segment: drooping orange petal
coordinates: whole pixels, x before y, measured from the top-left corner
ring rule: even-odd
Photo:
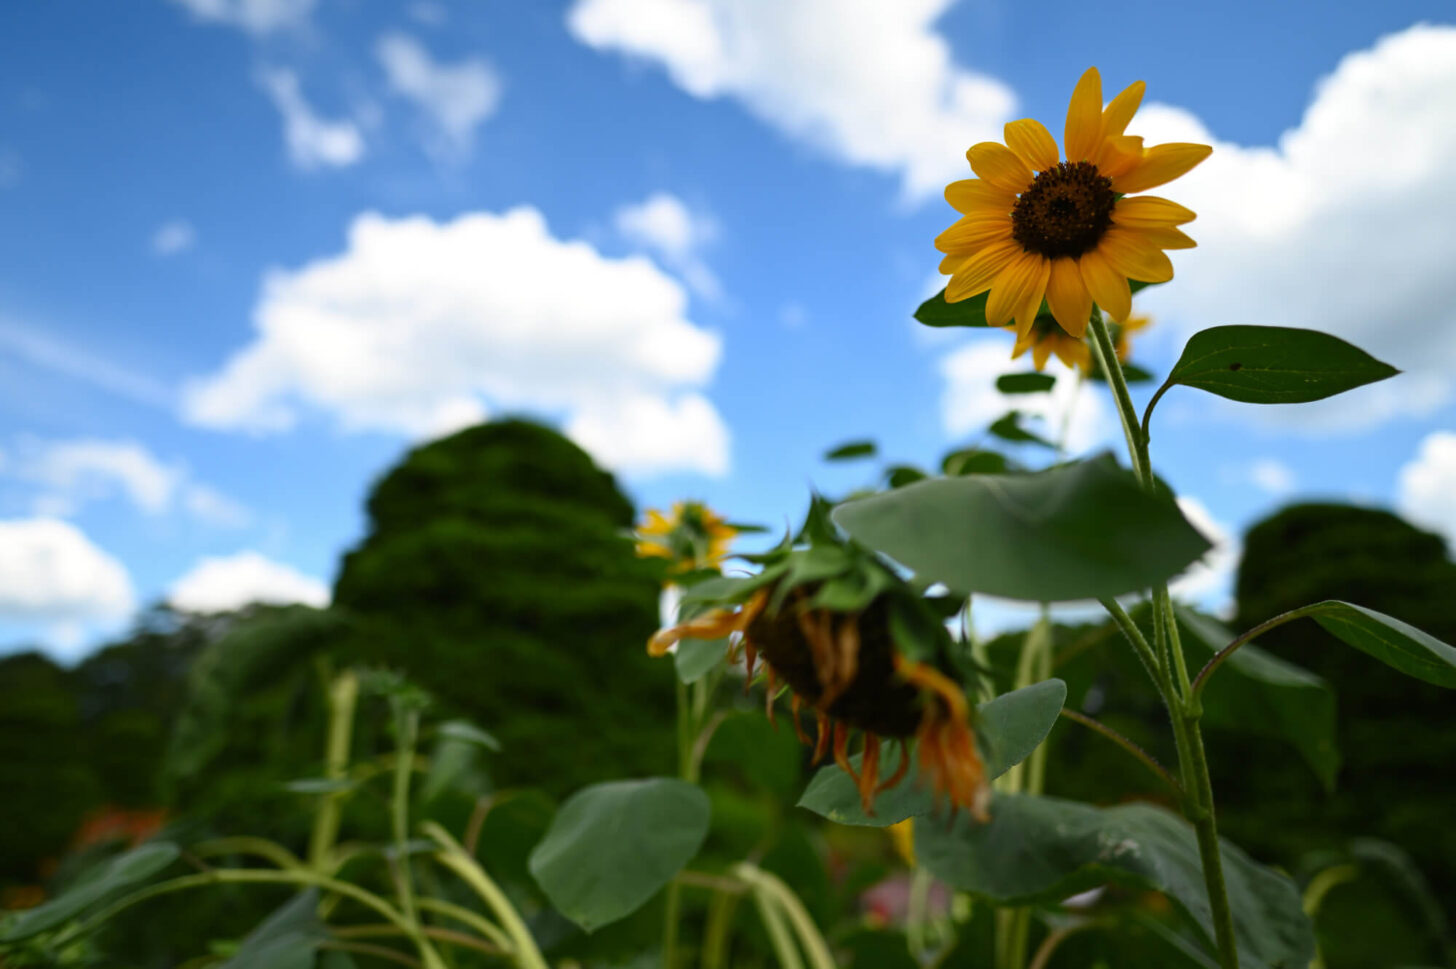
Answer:
[[[993,241],[1012,238],[1012,224],[1009,214],[1002,213],[991,216],[975,215],[965,216],[935,238],[934,245],[938,250],[946,253],[974,251]]]
[[[1127,194],[1144,191],[1166,183],[1186,173],[1210,155],[1212,151],[1211,146],[1187,143],[1168,143],[1145,149],[1142,161],[1128,172],[1113,179],[1113,187],[1116,192]]]
[[[1060,258],[1053,261],[1046,296],[1051,313],[1064,331],[1079,339],[1084,335],[1090,317],[1093,299],[1082,278],[1075,259],[1069,258]]]
[[[1038,253],[1023,252],[1012,259],[997,275],[990,289],[986,311],[987,322],[992,326],[1005,326],[1028,299],[1028,294],[1041,274],[1042,265],[1048,261]]]
[[[842,722],[836,721],[834,725],[833,754],[836,764],[849,775],[851,779],[858,783],[859,776],[849,759],[847,750],[849,733],[849,728]]]
[[[821,710],[815,709],[817,732],[815,746],[810,765],[817,765],[823,758],[829,746],[831,730],[830,721],[827,715]]]
[[[890,777],[880,784],[876,791],[876,794],[895,787],[904,777],[908,770],[911,760],[907,741],[901,737],[899,751],[900,757],[899,764]]]
[[[1145,240],[1137,229],[1119,229],[1114,227],[1109,229],[1099,242],[1097,251],[1105,256],[1114,269],[1128,278],[1151,283],[1167,282],[1173,278],[1173,266],[1166,254]]]
[[[1020,246],[1010,239],[1003,243],[990,245],[970,257],[953,277],[946,288],[945,299],[949,302],[956,302],[984,292],[991,287],[996,276],[1022,251]]]
[[[1062,336],[1058,336],[1052,344],[1052,350],[1065,365],[1070,368],[1080,367],[1084,371],[1090,370],[1090,349],[1085,342]]]
[[[1028,188],[1034,176],[1030,168],[1013,152],[1005,146],[995,142],[982,142],[971,147],[967,152],[967,158],[976,174],[993,186],[1017,195]]]
[[[1118,135],[1104,138],[1094,160],[1100,174],[1110,178],[1115,178],[1129,171],[1141,163],[1143,156],[1143,139],[1137,136]]]
[[[881,744],[879,737],[872,733],[866,732],[864,736],[861,764],[861,773],[858,785],[862,803],[862,809],[867,816],[874,816],[873,807],[874,796],[878,787]]]
[[[1057,166],[1059,158],[1058,150],[1055,140],[1041,123],[1033,119],[1022,119],[1005,124],[1004,131],[1006,146],[1013,152],[1035,173]]]
[[[1197,216],[1192,210],[1166,199],[1153,196],[1137,196],[1119,199],[1115,204],[1110,217],[1113,223],[1125,226],[1174,226],[1193,221]]]
[[[1131,294],[1126,277],[1115,270],[1101,253],[1100,248],[1083,254],[1077,262],[1084,282],[1096,303],[1117,322],[1125,320],[1131,311]]]
[[[948,184],[945,190],[945,198],[952,207],[964,214],[973,214],[978,211],[1000,211],[1009,213],[1015,204],[1015,193],[1009,192],[981,179],[965,179]]]
[[[1145,82],[1140,80],[1132,83],[1115,97],[1102,112],[1102,133],[1105,138],[1124,134],[1127,126],[1140,104],[1146,88]]]
[[[1064,132],[1064,141],[1067,162],[1090,160],[1098,147],[1101,137],[1102,103],[1100,75],[1095,67],[1091,67],[1080,78],[1071,97]]]

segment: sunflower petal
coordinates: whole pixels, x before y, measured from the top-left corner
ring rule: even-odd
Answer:
[[[1030,184],[1034,176],[1030,168],[1010,149],[996,142],[982,142],[971,147],[967,152],[967,158],[973,170],[981,179],[1006,192],[1015,194],[1024,191]]]
[[[1131,295],[1126,276],[1116,272],[1098,248],[1082,255],[1078,262],[1080,273],[1087,288],[1098,305],[1120,324],[1131,313]]]
[[[1038,253],[1023,252],[1011,260],[996,276],[991,287],[986,309],[987,322],[992,326],[1006,326],[1029,299],[1029,294],[1039,281],[1045,286],[1043,267],[1047,260]],[[1025,332],[1018,319],[1018,333]]]
[[[970,256],[956,271],[946,288],[945,299],[949,302],[956,302],[984,292],[990,287],[997,276],[1021,250],[1017,244],[1009,240],[1002,244],[993,244]]]
[[[1192,210],[1169,200],[1153,196],[1138,196],[1117,200],[1110,216],[1114,224],[1125,226],[1174,226],[1193,221],[1197,216]]]
[[[1138,108],[1145,92],[1146,84],[1140,80],[1134,82],[1117,95],[1102,112],[1102,131],[1104,137],[1121,136]]]
[[[1030,332],[1044,299],[1051,269],[1051,261],[1041,258],[1029,284],[1024,290],[1022,300],[1015,308],[1014,316],[1017,332]]]
[[[1022,119],[1005,124],[1004,132],[1006,145],[1035,173],[1057,166],[1059,158],[1058,150],[1055,140],[1041,123],[1033,119]]]
[[[1177,228],[1170,226],[1139,226],[1138,231],[1142,238],[1161,249],[1168,250],[1187,249],[1196,247],[1197,242]]]
[[[1097,251],[1103,254],[1114,269],[1126,277],[1150,283],[1160,283],[1173,279],[1173,266],[1167,255],[1144,238],[1138,229],[1108,229],[1099,244]]]
[[[1064,132],[1064,141],[1067,161],[1073,162],[1091,159],[1100,143],[1102,102],[1100,75],[1095,67],[1091,67],[1079,79],[1070,101]]]
[[[1111,178],[1115,178],[1131,170],[1141,163],[1144,154],[1143,139],[1137,136],[1116,135],[1104,138],[1094,160],[1100,174]]]
[[[1084,341],[1073,339],[1069,337],[1058,337],[1052,345],[1052,350],[1061,361],[1069,368],[1079,367],[1084,370],[1090,370],[1090,349]]]
[[[964,217],[936,237],[934,244],[938,250],[947,253],[973,251],[991,242],[1012,238],[1012,225],[1009,215],[1004,214],[993,217],[971,216]]]
[[[1061,258],[1053,261],[1046,296],[1052,314],[1065,332],[1079,339],[1083,336],[1089,321],[1092,305],[1092,297],[1081,277],[1076,260],[1071,258]]]
[[[1142,162],[1126,173],[1113,179],[1113,187],[1115,191],[1126,194],[1144,191],[1166,183],[1186,173],[1210,155],[1212,151],[1211,146],[1187,143],[1168,143],[1146,149]]]
[[[945,190],[945,198],[952,207],[964,214],[975,214],[983,210],[989,210],[1009,213],[1016,203],[1015,194],[980,179],[965,179],[948,184]]]
[[[1044,338],[1036,343],[1032,350],[1032,358],[1036,370],[1043,371],[1053,349],[1053,338]]]

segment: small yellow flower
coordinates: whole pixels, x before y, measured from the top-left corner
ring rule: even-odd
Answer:
[[[964,216],[936,239],[936,247],[946,254],[939,269],[951,276],[944,298],[951,303],[987,292],[986,318],[993,327],[1013,323],[1022,340],[1031,332],[1043,298],[1059,326],[1071,337],[1082,339],[1094,301],[1119,324],[1127,321],[1131,311],[1129,278],[1155,284],[1173,278],[1173,267],[1164,250],[1194,247],[1195,242],[1176,227],[1195,218],[1195,213],[1173,202],[1153,196],[1128,197],[1180,177],[1209,155],[1209,145],[1171,143],[1145,148],[1140,137],[1124,134],[1143,96],[1145,83],[1136,81],[1103,108],[1100,74],[1092,67],[1081,78],[1072,95],[1064,132],[1065,161],[1060,160],[1056,143],[1043,124],[1028,118],[1005,125],[1005,144],[984,141],[970,148],[966,156],[977,178],[950,183],[945,198]]]
[[[1053,354],[1069,368],[1081,368],[1084,372],[1091,371],[1090,349],[1085,341],[1068,335],[1053,321],[1041,315],[1025,335],[1018,335],[1012,353],[1012,359],[1018,358],[1030,349],[1035,368],[1039,371],[1044,370],[1049,358]]]
[[[727,523],[725,519],[700,502],[675,502],[670,516],[654,509],[646,510],[644,521],[637,527],[637,554],[646,557],[661,557],[671,560],[675,571],[717,568],[729,553],[729,547],[738,530]]]
[[[1130,335],[1145,329],[1153,323],[1151,317],[1144,315],[1133,315],[1116,327],[1114,335],[1114,346],[1116,354],[1123,363],[1127,362],[1131,355],[1131,344]]]

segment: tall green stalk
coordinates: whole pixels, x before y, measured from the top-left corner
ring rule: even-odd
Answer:
[[[1195,828],[1214,927],[1221,969],[1238,969],[1239,962],[1232,915],[1219,849],[1212,784],[1200,729],[1201,705],[1191,684],[1166,583],[1159,584],[1153,591],[1154,626],[1158,647],[1156,680],[1170,715],[1183,778],[1185,815]],[[1100,311],[1094,311],[1091,321],[1094,351],[1111,388],[1126,437],[1135,474],[1145,491],[1156,490],[1150,461],[1148,436],[1139,422],[1113,342]]]
[[[325,777],[331,781],[341,781],[347,773],[350,757],[353,725],[359,690],[358,676],[352,671],[346,670],[335,677],[327,686],[329,717],[325,754]],[[336,791],[324,795],[319,801],[310,838],[308,861],[311,868],[321,875],[332,874],[332,850],[338,834],[345,791]]]

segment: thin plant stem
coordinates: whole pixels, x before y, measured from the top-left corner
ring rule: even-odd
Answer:
[[[397,756],[394,769],[390,810],[398,876],[398,889],[400,905],[405,918],[413,924],[416,920],[411,862],[408,846],[408,824],[410,777],[419,724],[419,712],[413,708],[397,710],[395,717],[397,732]]]
[[[192,852],[200,858],[234,854],[255,856],[270,861],[278,868],[288,870],[302,870],[307,867],[304,862],[281,845],[266,838],[239,836],[215,839],[192,846]]]
[[[739,893],[715,891],[709,902],[701,956],[701,969],[726,969],[732,925],[739,901]]]
[[[760,911],[765,914],[765,923],[767,928],[771,918],[767,913],[772,911],[775,917],[786,916],[808,960],[810,969],[836,969],[829,947],[798,896],[778,877],[747,862],[734,865],[733,873],[753,887],[755,900],[760,903]],[[797,950],[794,954],[797,963]],[[791,939],[789,949],[793,948]]]
[[[1170,715],[1183,774],[1184,812],[1195,828],[1209,901],[1221,969],[1238,969],[1239,959],[1218,840],[1212,784],[1199,726],[1200,711],[1194,699],[1165,582],[1154,589],[1155,634],[1162,680],[1158,682]],[[1121,365],[1100,310],[1094,312],[1090,322],[1094,349],[1111,388],[1119,412],[1135,474],[1149,493],[1155,489],[1146,435],[1133,406]],[[1177,693],[1169,678],[1174,671],[1178,674]]]
[[[513,944],[510,938],[496,925],[474,911],[446,900],[430,897],[422,897],[417,900],[417,907],[424,911],[431,911],[470,927],[493,943],[502,951],[508,953],[513,951]]]
[[[325,751],[325,777],[330,780],[341,780],[348,774],[353,726],[359,690],[358,676],[352,671],[347,670],[335,677],[328,686],[329,723]],[[333,870],[331,855],[339,830],[343,803],[348,791],[335,791],[324,795],[319,801],[310,838],[308,857],[309,865],[319,874],[328,874]]]
[[[418,967],[423,965],[420,960],[396,949],[386,946],[360,942],[353,942],[341,940],[323,940],[316,945],[320,948],[371,956],[407,966]]]
[[[924,868],[916,867],[912,874],[906,918],[906,931],[907,941],[912,954],[918,962],[923,961],[928,948],[926,928],[928,921],[929,898],[934,877]]]
[[[1228,657],[1238,649],[1264,633],[1293,620],[1307,616],[1317,608],[1318,604],[1298,608],[1276,616],[1244,632],[1216,653],[1199,672],[1192,682],[1191,693],[1195,698],[1200,696],[1209,678]]]
[[[460,844],[439,823],[427,821],[421,826],[424,833],[442,847],[436,855],[437,860],[458,875],[493,911],[511,942],[512,956],[519,969],[549,969],[530,932],[504,893],[471,856],[466,855]]]
[[[1100,722],[1079,712],[1064,708],[1060,715],[1100,734],[1119,746],[1138,760],[1152,772],[1181,800],[1185,795],[1181,786],[1175,777],[1145,750],[1123,734]]]

